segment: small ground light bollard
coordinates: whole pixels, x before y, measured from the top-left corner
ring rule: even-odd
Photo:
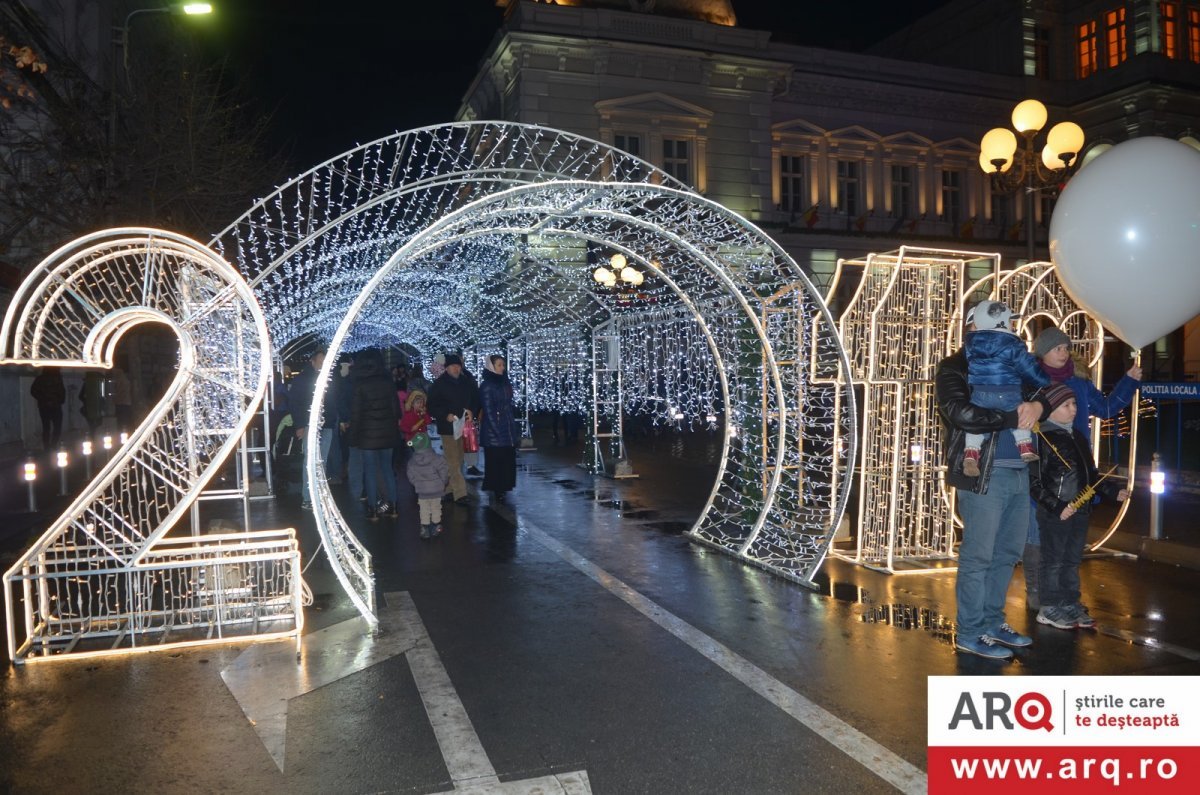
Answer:
[[[91,457],[93,452],[93,445],[91,440],[84,440],[82,444],[81,450],[85,460],[86,468],[86,478],[90,481],[92,477],[92,461]]]
[[[111,454],[113,447],[113,437],[110,435],[106,435],[102,437],[102,444],[106,457],[106,462],[111,460]]]
[[[128,442],[128,433],[124,432],[120,432],[119,441],[122,446]]]
[[[23,470],[24,472],[23,477],[27,484],[28,488],[28,510],[32,513],[37,511],[35,488],[35,483],[37,475],[37,465],[35,460],[31,456],[24,464]]]
[[[66,496],[68,488],[67,477],[67,469],[69,462],[69,457],[66,449],[59,449],[56,454],[56,464],[60,473],[60,487],[58,496]]]
[[[1160,456],[1156,451],[1152,456],[1150,479],[1151,504],[1150,509],[1150,539],[1157,540],[1162,540],[1162,517],[1160,507],[1160,499],[1165,490],[1165,472],[1161,471]]]

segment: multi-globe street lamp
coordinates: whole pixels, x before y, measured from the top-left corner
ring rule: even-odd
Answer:
[[[1060,122],[1048,131],[1045,145],[1039,153],[1035,146],[1035,140],[1047,121],[1047,110],[1040,101],[1029,99],[1018,104],[1012,112],[1012,125],[1018,133],[999,127],[988,131],[981,140],[979,163],[984,172],[990,175],[993,189],[999,193],[1010,194],[1024,188],[1026,192],[1026,223],[1028,260],[1033,262],[1035,254],[1035,194],[1047,188],[1056,188],[1068,179],[1078,165],[1077,157],[1085,142],[1083,129],[1073,122]],[[1017,133],[1022,137],[1023,145],[1019,147]]]

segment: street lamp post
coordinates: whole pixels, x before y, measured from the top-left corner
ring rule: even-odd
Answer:
[[[1026,218],[1028,261],[1033,261],[1035,256],[1035,193],[1061,185],[1074,171],[1078,165],[1077,157],[1085,141],[1083,129],[1073,122],[1060,122],[1049,130],[1044,148],[1038,153],[1034,142],[1047,120],[1047,110],[1041,102],[1031,99],[1018,103],[1012,114],[1012,124],[1023,140],[1023,147],[1018,146],[1017,135],[1007,128],[994,128],[984,135],[981,141],[980,167],[990,176],[993,189],[1004,194],[1015,193],[1023,187],[1027,195]]]
[[[131,23],[135,17],[152,14],[181,14],[190,16],[211,14],[213,10],[211,3],[197,2],[189,2],[134,9],[126,15],[122,24],[113,28],[113,45],[120,48],[122,52],[121,62],[127,86],[129,82],[129,37]],[[116,178],[115,158],[118,135],[118,104],[117,99],[119,83],[117,63],[114,52],[111,77],[109,119],[109,191]]]

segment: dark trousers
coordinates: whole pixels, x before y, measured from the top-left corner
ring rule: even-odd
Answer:
[[[43,450],[49,450],[57,448],[60,443],[63,418],[63,411],[61,405],[55,406],[38,403],[38,409],[42,424],[42,432]]]
[[[1065,521],[1039,507],[1037,514],[1041,544],[1041,556],[1039,598],[1043,606],[1068,606],[1077,603],[1080,598],[1080,577],[1079,573],[1089,520],[1089,511],[1078,512]]]
[[[493,447],[489,446],[483,448],[485,465],[484,478],[482,486],[483,490],[495,492],[507,492],[515,488],[516,476],[516,448],[512,446]]]

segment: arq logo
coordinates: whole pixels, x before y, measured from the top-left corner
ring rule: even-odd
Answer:
[[[979,694],[983,705],[977,705],[974,694],[965,690],[961,695],[948,726],[948,730],[955,730],[964,722],[978,730],[1001,728],[1011,730],[1015,728],[1013,720],[1023,729],[1052,731],[1054,727],[1051,721],[1052,705],[1046,696],[1037,692],[1028,692],[1018,698],[1014,704],[1008,693],[986,691]]]

